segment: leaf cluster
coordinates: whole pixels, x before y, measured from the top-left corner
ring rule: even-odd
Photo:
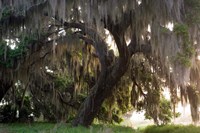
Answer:
[[[191,65],[191,57],[194,55],[195,51],[195,50],[190,40],[189,35],[188,26],[184,24],[175,24],[174,29],[174,33],[175,31],[176,35],[182,39],[182,46],[181,46],[183,51],[182,52],[178,52],[177,56],[175,57],[175,61],[177,61],[181,64],[187,67],[190,67]]]
[[[26,37],[22,37],[20,42],[15,42],[16,47],[13,49],[8,45],[10,45],[9,42],[7,42],[3,40],[0,43],[0,65],[1,65],[7,68],[13,68],[16,64],[18,60],[22,58],[27,54],[28,50],[28,46],[34,42],[35,41],[34,37],[30,36],[24,36]]]

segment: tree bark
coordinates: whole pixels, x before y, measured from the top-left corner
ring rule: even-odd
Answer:
[[[2,80],[0,80],[0,93],[1,91],[0,96],[0,103],[1,101],[7,92],[11,87],[12,86],[12,82],[6,82]]]
[[[114,72],[109,72],[109,69],[106,69],[99,78],[98,82],[95,85],[92,89],[92,91],[81,106],[77,116],[75,120],[72,122],[73,126],[82,125],[87,127],[87,126],[91,125],[91,124],[93,121],[101,106],[105,99],[109,97],[114,89],[114,87],[120,79],[124,74],[126,72],[128,64],[128,60],[122,63],[118,64],[112,69],[116,71]],[[122,68],[123,67],[125,68]]]
[[[124,32],[118,27],[112,27],[113,29],[111,33],[113,34],[115,42],[116,42],[118,48],[119,54],[119,56],[116,62],[111,66],[110,66],[106,64],[111,64],[107,62],[106,55],[101,54],[99,58],[101,63],[101,72],[99,77],[98,80],[94,86],[93,85],[92,91],[81,106],[78,113],[76,118],[75,119],[72,124],[73,126],[82,125],[87,127],[88,126],[92,123],[101,106],[105,99],[109,97],[114,89],[114,87],[124,74],[128,68],[130,56],[129,51],[124,38]],[[101,51],[105,50],[101,48],[103,42],[102,42],[100,38],[99,40],[95,40],[94,42],[98,42],[95,45],[97,52],[102,53],[106,53]],[[97,50],[102,50],[100,51]]]

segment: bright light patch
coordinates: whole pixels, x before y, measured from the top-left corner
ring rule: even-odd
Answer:
[[[107,42],[109,49],[112,49],[113,50],[115,55],[118,55],[118,52],[117,47],[114,42],[112,37],[109,31],[105,29],[105,32],[106,36],[105,41]]]
[[[130,45],[131,39],[127,39],[126,42],[128,46],[129,43]]]
[[[192,124],[191,113],[190,109],[190,105],[188,103],[183,105],[182,105],[180,101],[176,106],[175,109],[176,107],[176,112],[177,112],[181,113],[180,117],[174,119],[173,123],[176,124],[181,124],[185,125]],[[135,127],[133,128],[144,127],[150,125],[152,125],[153,124],[153,120],[149,120],[145,119],[145,111],[139,111],[141,112],[133,111],[131,116],[127,118],[131,122],[131,126]],[[170,93],[169,88],[164,88],[164,90],[163,94],[167,100],[170,100]],[[178,93],[180,93],[179,91]]]
[[[165,88],[163,92],[164,97],[168,100],[172,99],[170,97],[170,92],[168,88]]]
[[[171,74],[173,72],[173,68],[171,67],[169,69]]]
[[[17,46],[16,45],[16,41],[12,39],[5,39],[5,40],[7,44],[7,46],[8,46],[12,49],[14,50]],[[19,42],[19,39],[18,40]]]
[[[61,36],[65,36],[66,35],[66,31],[64,30],[60,30],[62,31],[59,31],[58,35]]]
[[[169,22],[166,26],[166,28],[170,30],[171,31],[173,31],[174,25],[173,23]]]
[[[195,45],[197,45],[197,41],[195,39],[194,44]]]
[[[199,56],[198,54],[197,59],[200,60],[200,55]]]
[[[148,25],[147,30],[149,32],[151,32],[151,27],[152,26]]]
[[[51,73],[53,73],[53,70],[49,69],[48,66],[45,66],[46,72]]]
[[[140,5],[142,2],[142,0],[137,0],[138,5]]]

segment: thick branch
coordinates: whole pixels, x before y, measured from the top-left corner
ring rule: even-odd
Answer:
[[[81,23],[69,23],[65,22],[64,25],[66,29],[72,28],[76,28],[82,30],[82,32],[87,34],[93,41],[94,48],[96,49],[98,57],[99,57],[100,62],[102,66],[102,68],[106,68],[107,60],[106,62],[107,53],[108,49],[107,51],[107,45],[105,41],[99,36],[96,30],[88,27]]]

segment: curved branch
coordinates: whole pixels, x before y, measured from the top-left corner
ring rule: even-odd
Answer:
[[[92,40],[95,49],[96,49],[98,57],[99,57],[100,62],[102,66],[102,68],[106,68],[107,64],[107,52],[108,54],[107,50],[108,51],[106,42],[102,39],[100,35],[99,36],[96,30],[95,32],[95,29],[90,28],[85,25],[81,23],[74,23],[76,22],[68,23],[66,22],[64,23],[65,29],[74,28],[76,28],[82,30],[82,32],[87,34],[93,41]]]
[[[77,36],[88,44],[94,45],[95,42],[91,39],[81,34],[76,34]]]

